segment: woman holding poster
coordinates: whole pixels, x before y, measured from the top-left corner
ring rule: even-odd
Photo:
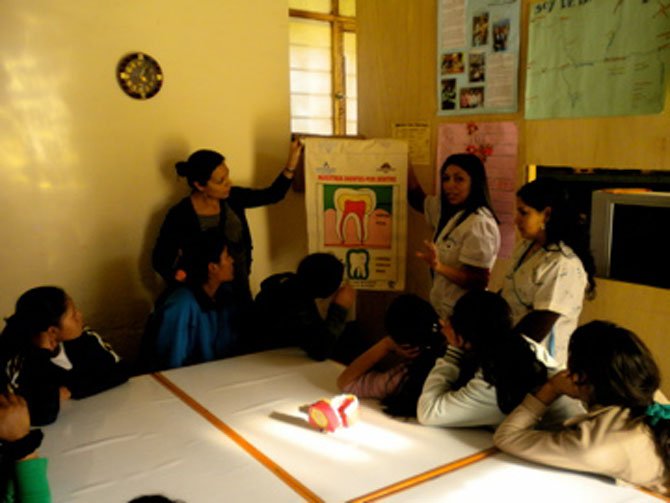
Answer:
[[[481,160],[473,154],[461,153],[449,156],[442,165],[440,172],[441,185],[439,195],[433,196],[426,195],[412,170],[409,170],[408,189],[409,204],[416,210],[423,212],[429,225],[434,229],[432,241],[425,241],[426,250],[416,254],[430,266],[433,276],[433,282],[430,294],[430,301],[442,319],[448,319],[456,302],[466,290],[487,288],[491,269],[500,247],[500,235],[497,218],[491,205],[485,169]]]

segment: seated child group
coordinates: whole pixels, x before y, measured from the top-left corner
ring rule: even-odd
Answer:
[[[430,427],[491,429],[496,447],[517,457],[555,467],[602,475],[666,495],[670,494],[670,406],[660,390],[660,372],[653,356],[637,334],[607,319],[578,325],[583,302],[595,296],[596,286],[587,226],[560,182],[545,178],[528,183],[518,189],[515,222],[519,237],[500,291],[489,291],[489,277],[500,248],[499,221],[491,204],[485,169],[479,158],[471,154],[452,154],[441,167],[438,195],[427,195],[410,167],[408,182],[408,203],[424,216],[433,233],[412,256],[430,271],[431,287],[426,299],[413,293],[395,293],[380,323],[386,335],[371,345],[351,316],[357,292],[347,283],[342,262],[331,253],[313,253],[303,258],[293,272],[278,272],[263,280],[255,298],[248,283],[252,260],[252,239],[244,210],[280,202],[291,185],[302,147],[299,139],[292,143],[287,164],[270,186],[260,189],[232,186],[224,155],[202,149],[176,165],[176,172],[187,180],[191,193],[168,211],[153,250],[153,267],[167,285],[149,315],[136,364],[127,365],[95,331],[86,326],[73,298],[58,286],[37,286],[21,294],[0,336],[0,350],[5,388],[0,398],[3,493],[21,493],[21,463],[45,463],[35,454],[42,432],[27,427],[11,436],[7,424],[17,418],[6,411],[23,408],[33,427],[56,422],[63,400],[82,399],[126,382],[129,376],[294,345],[314,360],[334,359],[344,365],[336,387],[362,399],[379,400],[386,414]],[[31,481],[34,493],[49,494],[45,476],[42,484]]]

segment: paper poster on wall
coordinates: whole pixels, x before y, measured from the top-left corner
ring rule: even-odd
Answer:
[[[520,34],[520,0],[491,1],[487,0],[438,0],[438,51],[437,72],[438,110],[441,115],[500,113],[516,112],[518,108],[518,77]]]
[[[670,3],[644,0],[585,0],[577,2],[542,1],[530,6],[528,58],[526,72],[525,115],[529,119],[649,114],[662,112],[664,105],[666,68],[670,62]]]
[[[428,122],[415,121],[417,122],[394,123],[392,126],[392,137],[406,140],[408,144],[410,164],[414,166],[425,165],[430,165],[430,126]]]
[[[516,200],[518,161],[518,132],[516,124],[512,122],[471,122],[458,124],[448,123],[441,124],[438,130],[437,155],[437,181],[439,177],[439,171],[446,158],[451,154],[467,152],[477,155],[483,160],[486,170],[490,193],[493,207],[500,221],[501,243],[499,258],[509,258],[513,249],[515,236],[514,217],[516,209]],[[436,187],[440,186],[438,181]]]
[[[406,141],[393,139],[355,140],[306,138],[305,143],[305,196],[307,215],[309,252],[329,252],[341,259],[345,266],[345,277],[355,288],[369,290],[403,290],[405,281],[406,234],[406,188],[408,147]]]

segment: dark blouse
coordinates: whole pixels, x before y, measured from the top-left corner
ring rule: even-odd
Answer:
[[[229,211],[236,215],[241,226],[239,237],[225,235],[233,243],[238,242],[237,251],[243,259],[236,269],[236,289],[238,294],[243,294],[239,288],[248,290],[248,277],[251,267],[252,240],[244,209],[273,204],[283,199],[293,181],[281,173],[270,186],[262,189],[255,189],[239,187],[233,187],[228,198],[222,201],[218,227],[227,233],[232,226],[227,225]],[[169,210],[161,227],[152,255],[152,266],[168,284],[174,284],[174,275],[181,252],[196,235],[201,232],[201,223],[189,197],[185,197]],[[237,250],[231,250],[234,257]],[[250,292],[243,295],[250,298]]]

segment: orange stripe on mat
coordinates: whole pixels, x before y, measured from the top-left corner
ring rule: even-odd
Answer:
[[[307,488],[277,464],[261,452],[234,430],[175,384],[161,373],[153,373],[152,376],[159,382],[206,420],[231,439],[239,446],[273,473],[300,495],[310,502],[317,502],[322,503],[323,500]]]
[[[492,447],[485,450],[420,474],[398,482],[391,485],[351,500],[349,503],[360,503],[374,501],[417,485],[442,475],[469,465],[486,458],[498,452],[498,448]]]
[[[670,497],[661,494],[640,486],[635,486],[638,490],[652,496],[664,501],[669,502],[670,502]]]

